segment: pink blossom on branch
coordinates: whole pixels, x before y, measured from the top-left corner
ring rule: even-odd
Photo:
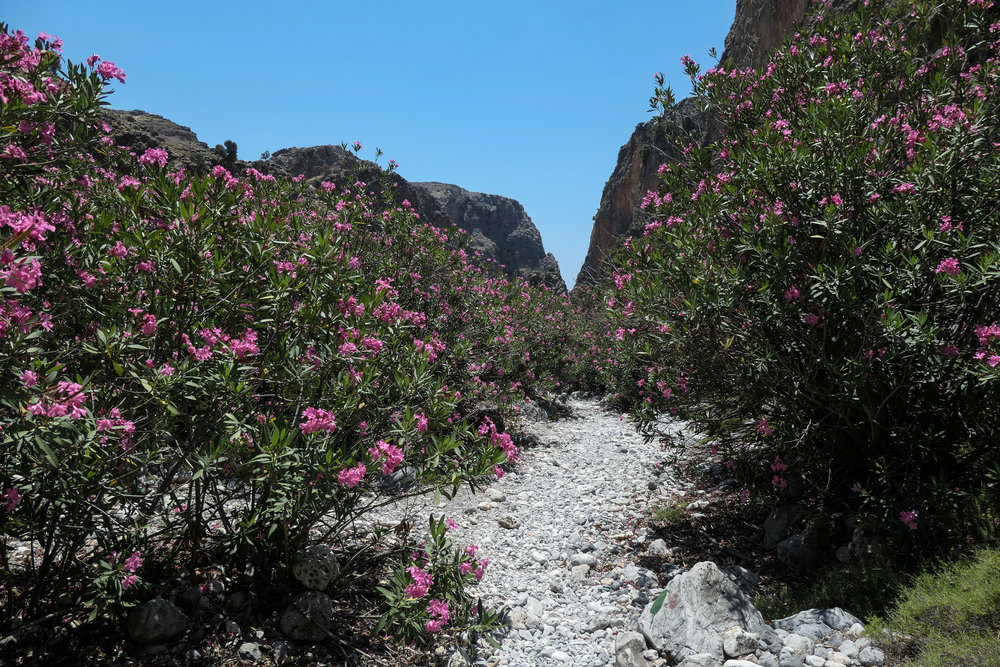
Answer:
[[[954,257],[950,257],[941,261],[935,270],[935,274],[945,273],[952,276],[958,275],[961,270],[958,260]]]

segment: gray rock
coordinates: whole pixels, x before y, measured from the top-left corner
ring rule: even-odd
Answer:
[[[762,667],[778,667],[779,663],[778,658],[774,654],[767,652],[762,652],[757,658],[758,665]]]
[[[262,654],[260,646],[256,643],[250,642],[244,642],[238,648],[238,655],[242,658],[248,660],[258,661],[262,659]]]
[[[647,548],[647,553],[652,556],[665,557],[671,555],[671,553],[664,540],[657,538],[650,543]]]
[[[799,504],[782,505],[772,511],[763,524],[763,544],[765,548],[772,549],[788,536],[793,525],[806,514],[805,508]]]
[[[291,645],[287,642],[282,640],[274,643],[271,647],[274,661],[277,665],[281,665],[290,662],[294,655],[294,651]]]
[[[457,647],[452,647],[446,650],[447,658],[443,661],[444,667],[469,667],[472,663],[467,653],[463,650]]]
[[[802,658],[793,654],[779,657],[779,667],[804,667],[804,663]]]
[[[791,568],[802,570],[808,570],[814,568],[822,558],[822,552],[810,538],[809,533],[799,533],[780,542],[776,548],[776,555],[779,561]]]
[[[859,652],[858,661],[865,667],[870,667],[883,665],[885,661],[885,656],[882,650],[874,646],[866,646]]]
[[[548,415],[544,409],[536,403],[532,401],[528,401],[520,406],[522,415],[527,419],[532,421],[543,422],[548,421]]]
[[[688,572],[671,580],[664,591],[644,608],[639,620],[639,629],[653,647],[672,656],[674,660],[680,660],[697,653],[711,653],[720,664],[724,659],[723,646],[723,633],[730,628],[738,627],[749,632],[762,633],[766,628],[762,616],[742,592],[714,563],[706,561],[697,564]]]
[[[280,619],[280,628],[282,633],[293,640],[302,641],[319,641],[329,636],[333,609],[332,601],[326,594],[315,591],[306,591],[296,596],[285,610]]]
[[[851,614],[838,607],[822,609],[816,608],[802,611],[792,616],[777,620],[772,623],[774,628],[803,634],[797,631],[800,626],[814,624],[821,624],[840,632],[845,632],[850,630],[854,624],[860,624],[860,620]]]
[[[758,663],[746,660],[728,659],[723,665],[723,667],[759,667]]]
[[[585,579],[587,575],[590,570],[590,566],[581,564],[571,568],[570,577],[571,580],[580,580]]]
[[[718,663],[717,659],[712,653],[697,653],[689,656],[677,665],[677,667],[717,667]]]
[[[340,568],[338,562],[328,546],[319,544],[310,546],[296,553],[293,558],[292,570],[295,577],[306,587],[315,591],[324,591],[332,580],[339,575]]]
[[[747,655],[757,650],[758,646],[759,635],[747,632],[739,627],[734,627],[726,630],[723,634],[723,649],[725,656],[735,658]]]
[[[841,653],[852,659],[858,658],[859,650],[854,642],[850,640],[846,640],[839,645],[838,650]]]
[[[811,667],[824,667],[826,660],[823,658],[816,655],[807,655],[804,660],[805,664]]]
[[[782,639],[784,646],[782,653],[788,651],[800,656],[805,656],[811,654],[815,647],[815,642],[811,639],[802,635],[792,633]]]
[[[851,665],[853,661],[851,657],[843,653],[834,651],[827,658],[828,662],[832,662],[841,665]]]
[[[491,487],[486,490],[486,494],[490,501],[498,503],[506,501],[506,496],[503,492],[495,488]]]
[[[203,594],[199,586],[192,586],[178,593],[177,599],[184,607],[195,607],[200,601]]]
[[[593,566],[597,561],[596,557],[587,553],[577,553],[572,556],[570,560],[571,565],[574,566],[582,565]]]
[[[837,550],[835,554],[837,561],[843,564],[849,564],[852,559],[851,550],[849,545],[841,545]]]
[[[645,639],[642,634],[635,632],[625,632],[619,634],[615,642],[615,663],[616,667],[647,667],[650,662],[642,655],[646,648],[646,644]]]
[[[818,642],[834,634],[834,629],[823,623],[802,623],[795,627],[794,633],[806,637]]]
[[[180,634],[185,630],[187,619],[183,612],[171,602],[162,598],[154,598],[137,608],[129,617],[127,625],[127,630],[130,637],[136,642],[151,644],[164,641]]]
[[[249,597],[247,593],[243,591],[238,591],[231,593],[227,601],[227,607],[235,612],[239,612],[246,608],[246,607],[249,602]]]

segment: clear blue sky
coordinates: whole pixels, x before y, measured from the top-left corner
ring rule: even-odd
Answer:
[[[34,36],[41,30],[64,39],[66,56],[79,62],[94,52],[117,63],[128,75],[110,99],[113,108],[146,110],[192,128],[211,147],[229,138],[237,142],[241,159],[286,147],[362,141],[362,157],[372,158],[376,146],[400,164],[400,174],[409,180],[450,182],[470,190],[503,195],[519,200],[540,230],[547,251],[553,252],[569,285],[581,267],[603,187],[636,123],[647,120],[654,71],[664,71],[680,99],[689,92],[678,61],[685,53],[709,67],[708,48],[721,49],[735,10],[735,0],[529,1],[298,1],[272,2],[107,0],[96,4],[77,0],[5,0],[1,20]]]

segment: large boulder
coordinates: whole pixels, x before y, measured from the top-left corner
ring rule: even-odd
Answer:
[[[280,629],[285,636],[296,641],[321,641],[329,636],[333,613],[333,606],[331,598],[325,594],[317,591],[310,590],[297,595],[285,610],[280,619]]]
[[[128,619],[127,628],[128,634],[134,641],[142,643],[156,643],[165,641],[180,634],[185,630],[187,619],[183,612],[171,602],[162,598],[154,598],[135,609]]]
[[[760,635],[774,633],[765,623],[762,616],[736,584],[712,562],[705,561],[696,564],[691,570],[672,579],[659,597],[645,607],[639,619],[639,629],[651,645],[662,653],[669,653],[673,660],[678,661],[699,653],[710,653],[720,666],[724,661],[724,635],[731,627]]]

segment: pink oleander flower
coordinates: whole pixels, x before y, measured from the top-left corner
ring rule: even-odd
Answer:
[[[123,565],[124,570],[131,572],[135,572],[138,568],[142,566],[143,562],[140,551],[136,551],[126,559]]]
[[[381,462],[381,475],[387,475],[391,474],[395,469],[404,459],[404,455],[402,450],[384,440],[379,440],[374,447],[369,448],[368,452],[372,459],[373,464]]]
[[[306,422],[301,422],[299,426],[301,431],[305,434],[310,434],[319,431],[324,431],[332,434],[336,429],[336,425],[333,414],[325,410],[311,407],[307,407],[302,413],[302,417],[306,419]]]
[[[902,523],[911,530],[917,530],[917,524],[918,510],[911,510],[909,511],[901,511],[899,516]]]
[[[411,599],[417,599],[422,598],[433,584],[433,576],[415,565],[406,568],[406,572],[412,577],[413,583],[409,584],[404,591],[407,597]]]
[[[165,167],[169,158],[167,151],[162,148],[149,148],[137,159],[140,164],[149,165],[157,165],[161,167]]]
[[[367,470],[363,463],[359,463],[355,467],[342,470],[338,473],[338,483],[348,488],[353,488],[358,486],[366,474]]]
[[[0,270],[0,279],[3,279],[6,285],[13,288],[19,293],[24,293],[37,287],[41,282],[41,265],[37,258],[15,260],[11,268]]]
[[[425,624],[425,629],[431,633],[439,631],[445,625],[450,621],[450,611],[448,603],[440,600],[431,599],[426,609],[428,614],[430,614],[433,618]]]
[[[24,388],[31,388],[37,385],[39,380],[38,374],[35,371],[25,370],[19,377],[23,384]]]
[[[793,286],[786,291],[784,297],[789,302],[796,300],[800,298],[801,294],[797,286]]]
[[[105,80],[116,79],[123,84],[126,78],[126,74],[121,69],[117,67],[113,61],[103,61],[96,68],[97,73]]]
[[[766,418],[762,417],[757,426],[757,432],[763,435],[769,435],[773,433],[773,428],[769,424]]]
[[[143,322],[140,330],[143,334],[148,336],[155,333],[157,326],[157,320],[154,314],[146,314],[143,318]]]
[[[123,589],[127,589],[137,581],[137,575],[133,574],[129,574],[124,577],[121,582]]]
[[[6,493],[7,497],[6,510],[8,513],[13,512],[19,503],[22,497],[17,486],[6,489]]]
[[[416,428],[418,432],[426,432],[428,429],[428,420],[426,416],[421,413],[417,413],[415,416],[416,422]]]
[[[803,320],[807,325],[812,326],[817,326],[820,320],[819,316],[814,313],[808,313],[803,316]]]
[[[954,276],[960,273],[961,269],[957,258],[950,257],[941,261],[935,270],[935,274],[944,273]]]

